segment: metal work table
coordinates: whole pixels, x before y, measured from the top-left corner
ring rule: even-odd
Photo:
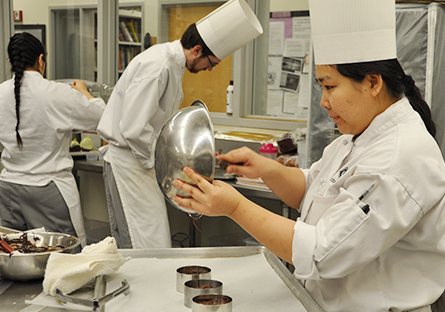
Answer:
[[[104,278],[109,286],[105,293],[110,293],[123,278],[129,281],[132,298],[120,295],[105,305],[105,311],[124,311],[128,306],[149,308],[153,311],[166,311],[165,306],[160,305],[159,300],[160,296],[168,296],[167,306],[177,311],[191,311],[183,305],[183,294],[178,293],[175,288],[175,269],[181,266],[199,263],[212,268],[212,276],[223,281],[228,295],[234,299],[235,311],[237,305],[243,311],[271,311],[265,305],[275,305],[282,311],[289,308],[294,311],[303,312],[324,312],[320,307],[287,269],[279,259],[264,247],[218,247],[216,248],[180,248],[139,250],[135,249],[125,249],[119,250],[124,257],[131,257],[133,262],[123,266],[117,272]],[[0,297],[1,311],[9,312],[42,311],[40,307],[46,311],[59,311],[74,312],[74,309],[61,309],[57,307],[29,306],[24,301],[32,300],[42,292],[42,279],[28,282],[14,282]],[[150,297],[150,290],[166,293]],[[146,278],[157,274],[166,275],[162,278]],[[252,274],[251,269],[259,270],[258,274]],[[142,272],[138,263],[144,264]],[[142,311],[138,308],[131,311]],[[273,296],[277,301],[270,300]],[[145,276],[141,281],[140,276]],[[274,285],[271,289],[268,285]]]

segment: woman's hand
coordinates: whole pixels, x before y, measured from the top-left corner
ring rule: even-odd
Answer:
[[[264,177],[278,162],[268,158],[260,155],[247,147],[243,147],[231,151],[225,154],[217,156],[218,159],[224,160],[232,164],[226,168],[226,172],[231,174],[234,173],[240,176],[244,175],[245,176],[251,178],[255,178]],[[242,163],[242,165],[235,165],[238,163]]]
[[[89,99],[94,98],[90,93],[84,81],[80,80],[75,80],[71,86],[73,88],[85,95]]]
[[[189,178],[197,185],[195,186],[177,179],[174,181],[174,185],[183,191],[191,195],[192,198],[187,197],[175,196],[174,199],[181,207],[193,210],[200,214],[211,216],[231,216],[237,208],[240,202],[245,199],[244,197],[228,184],[218,180],[214,180],[212,184],[189,167],[185,167],[184,171]]]

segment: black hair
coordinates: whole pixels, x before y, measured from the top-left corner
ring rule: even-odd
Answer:
[[[181,39],[181,43],[184,49],[191,49],[197,45],[200,45],[202,48],[202,56],[200,57],[206,57],[210,55],[215,56],[205,43],[203,39],[201,37],[198,31],[195,23],[192,23],[186,30],[183,34]]]
[[[11,71],[15,73],[14,82],[14,90],[16,105],[15,104],[17,121],[15,130],[16,134],[17,145],[21,148],[24,146],[18,130],[20,122],[20,90],[22,77],[25,69],[34,68],[39,57],[42,53],[44,57],[43,60],[45,61],[46,52],[42,43],[35,37],[29,33],[25,32],[21,33],[18,33],[11,37],[7,49],[10,63],[12,64]]]
[[[434,137],[436,133],[436,127],[432,118],[431,111],[428,105],[423,98],[420,89],[416,86],[414,81],[410,75],[406,75],[398,60],[396,59],[385,60],[359,63],[341,64],[335,65],[340,74],[357,82],[362,82],[367,75],[374,74],[381,75],[384,82],[385,83],[390,96],[394,98],[399,98],[405,95],[408,99],[413,109],[419,113],[429,133]]]

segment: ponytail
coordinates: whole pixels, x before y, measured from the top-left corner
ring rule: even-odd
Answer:
[[[414,81],[411,76],[406,75],[398,60],[396,59],[387,60],[368,62],[344,64],[338,64],[336,67],[340,74],[357,82],[362,82],[367,75],[374,74],[381,75],[384,82],[391,97],[398,98],[406,96],[414,110],[418,112],[422,119],[429,133],[434,137],[436,133],[436,127],[432,119],[431,111],[428,105],[422,97],[420,89],[416,86]]]
[[[410,75],[406,75],[402,80],[404,87],[404,94],[408,99],[414,109],[419,113],[423,120],[427,129],[432,136],[435,137],[436,131],[436,127],[432,119],[431,111],[429,107],[422,97],[420,89],[416,86],[414,81]]]
[[[8,45],[8,54],[11,65],[11,71],[15,73],[14,80],[15,109],[17,121],[15,129],[17,144],[21,150],[24,146],[19,132],[20,118],[20,93],[21,83],[25,70],[29,68],[34,68],[40,55],[46,55],[46,53],[42,43],[37,38],[30,34],[25,32],[16,34],[10,38],[10,41]]]

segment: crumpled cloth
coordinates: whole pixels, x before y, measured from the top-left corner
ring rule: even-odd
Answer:
[[[45,293],[55,296],[57,288],[64,293],[68,294],[82,287],[99,275],[103,275],[110,274],[117,271],[124,263],[131,259],[131,257],[125,258],[118,252],[116,243],[114,238],[108,237],[100,242],[93,244],[84,247],[81,253],[76,254],[52,253],[48,259],[43,282],[43,289]]]

